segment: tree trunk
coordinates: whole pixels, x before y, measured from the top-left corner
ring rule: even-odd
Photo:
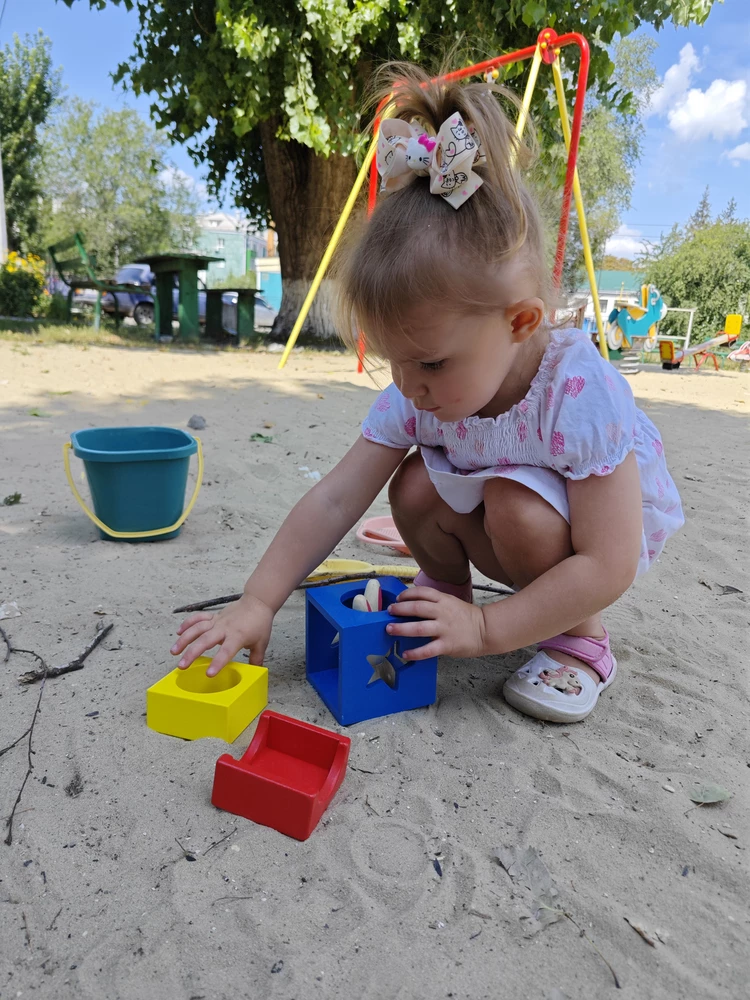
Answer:
[[[315,155],[311,149],[295,141],[281,141],[274,137],[278,122],[271,120],[260,124],[264,164],[269,190],[270,207],[277,233],[282,279],[282,302],[270,336],[271,341],[285,342],[298,316],[328,242],[356,178],[357,168],[353,157]],[[337,342],[338,336],[332,313],[332,282],[324,279],[301,331],[300,342]]]

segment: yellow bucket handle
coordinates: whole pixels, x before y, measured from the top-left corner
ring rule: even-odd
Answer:
[[[192,496],[186,508],[178,520],[170,526],[148,531],[117,531],[106,526],[90,509],[81,496],[74,482],[70,466],[70,451],[73,447],[72,442],[65,442],[63,446],[63,454],[65,470],[69,485],[75,498],[85,513],[98,528],[113,538],[151,538],[170,533],[181,527],[191,512],[201,489],[204,467],[202,445],[199,437],[194,437],[197,444],[197,460],[198,464],[196,485]]]

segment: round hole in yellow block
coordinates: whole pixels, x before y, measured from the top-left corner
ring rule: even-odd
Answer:
[[[209,660],[203,659],[196,661],[189,669],[179,671],[176,677],[176,683],[179,688],[190,693],[205,695],[216,694],[231,689],[241,681],[240,672],[230,666],[225,666],[215,677],[207,677],[206,670]]]

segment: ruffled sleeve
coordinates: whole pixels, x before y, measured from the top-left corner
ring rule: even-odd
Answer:
[[[417,443],[417,423],[418,413],[392,383],[376,399],[362,425],[363,436],[368,440],[396,449],[409,449]]]
[[[564,352],[546,388],[545,398],[542,402],[540,426],[538,434],[545,459],[549,466],[567,478],[575,480],[610,474],[635,447],[636,425],[636,409],[630,384],[610,364],[602,359],[591,342],[583,336]]]

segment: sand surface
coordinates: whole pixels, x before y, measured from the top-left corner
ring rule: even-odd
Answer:
[[[223,1000],[279,998],[526,1000],[602,998],[732,1000],[747,996],[750,971],[748,612],[747,374],[643,371],[631,380],[640,404],[660,428],[689,521],[659,562],[606,616],[622,672],[589,721],[565,729],[525,719],[503,703],[501,682],[529,654],[440,663],[439,701],[431,708],[350,727],[351,764],[344,784],[315,834],[304,844],[211,807],[213,763],[228,747],[219,740],[182,741],[152,732],[145,725],[145,689],[170,669],[175,605],[238,590],[286,512],[311,484],[300,466],[326,473],[353,439],[376,389],[347,356],[300,353],[281,374],[274,355],[177,353],[58,346],[24,348],[0,342],[0,498],[19,490],[24,502],[0,509],[0,603],[15,600],[23,615],[1,622],[14,642],[60,664],[79,653],[102,619],[116,627],[81,670],[47,682],[34,735],[34,769],[17,812],[12,846],[0,843],[0,997],[48,997],[57,1000]],[[185,424],[194,412],[207,418],[205,486],[181,537],[159,545],[101,542],[69,494],[60,449],[72,430],[106,424]],[[304,601],[298,593],[279,614],[268,656],[271,708],[339,731],[304,676]],[[534,933],[528,890],[512,883],[493,855],[499,846],[537,849],[559,889],[558,902],[588,936],[566,918]],[[15,680],[34,663],[15,653],[0,671],[0,745],[12,742],[29,726],[39,691]],[[25,742],[0,758],[0,814],[8,816],[26,769]],[[702,782],[717,782],[734,794],[723,804],[693,809],[687,793]],[[371,558],[351,534],[336,554]],[[230,749],[238,757],[253,736],[250,726]],[[590,941],[617,973],[623,988],[617,993],[611,972]],[[273,437],[272,443],[249,442],[256,431]],[[627,921],[653,937],[652,948]],[[373,512],[388,512],[382,496]]]

